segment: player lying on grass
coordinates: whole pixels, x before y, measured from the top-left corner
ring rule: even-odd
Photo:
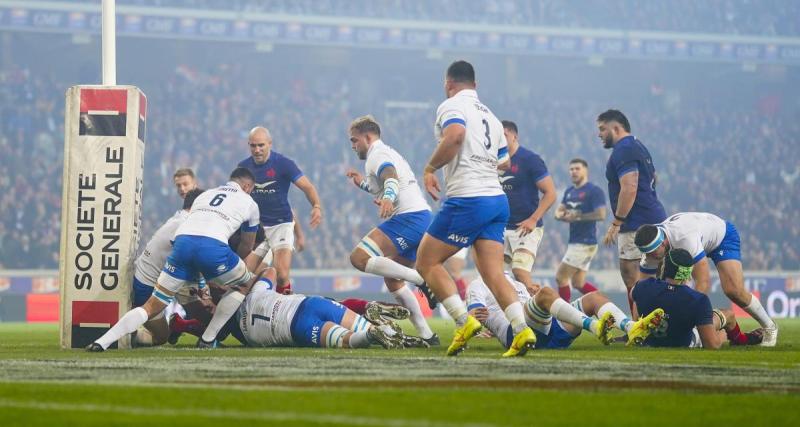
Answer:
[[[672,249],[685,249],[693,258],[692,276],[697,290],[707,294],[711,288],[710,268],[707,258],[713,260],[718,272],[721,288],[727,297],[758,321],[764,332],[763,346],[776,346],[778,330],[777,326],[764,309],[758,298],[745,289],[740,250],[740,237],[734,225],[711,213],[695,212],[685,212],[672,215],[661,223],[652,225],[642,225],[635,233],[635,244],[643,254],[640,265],[641,277],[652,277],[668,251]]]
[[[715,349],[721,348],[726,336],[732,345],[759,345],[763,338],[763,330],[759,328],[746,334],[742,333],[732,310],[713,309],[707,295],[690,288],[685,284],[692,278],[692,270],[695,263],[694,257],[685,249],[673,249],[666,253],[657,278],[649,278],[639,281],[632,290],[635,310],[641,313],[648,313],[656,307],[662,308],[664,312],[664,320],[654,333],[645,340],[645,345],[660,347],[701,347]]]
[[[612,339],[612,329],[615,325],[629,336],[629,344],[642,341],[659,325],[661,318],[658,311],[635,322],[629,319],[622,311],[600,292],[591,292],[570,303],[560,298],[556,291],[548,287],[531,286],[527,287],[506,274],[506,279],[514,288],[520,301],[524,305],[526,322],[537,336],[536,348],[567,348],[584,329],[590,332],[604,344],[608,345]],[[482,280],[478,278],[468,286],[468,299],[470,314],[476,318],[494,334],[504,347],[508,348],[513,338],[513,334],[509,324],[496,301]]]
[[[259,225],[259,209],[249,194],[254,187],[254,178],[251,172],[243,168],[237,168],[230,174],[230,179],[226,184],[203,193],[193,203],[188,218],[177,228],[172,250],[157,281],[153,293],[144,304],[129,311],[101,337],[87,347],[87,351],[98,352],[103,351],[123,336],[137,330],[140,326],[160,313],[171,303],[176,293],[193,281],[201,274],[208,282],[224,286],[229,290],[217,305],[213,315],[197,344],[201,348],[213,348],[215,338],[220,330],[239,307],[252,285],[259,278],[247,269],[242,258],[249,253],[255,239],[255,233]],[[238,256],[228,245],[228,240],[237,229],[243,230]]]
[[[410,341],[423,341],[417,337],[407,337],[398,326],[391,321],[387,321],[381,316],[389,314],[394,316],[398,313],[387,313],[379,309],[372,310],[369,306],[365,316],[358,315],[337,302],[319,296],[289,295],[280,294],[272,290],[276,274],[274,268],[269,268],[251,290],[238,310],[221,332],[220,338],[230,333],[246,346],[259,347],[282,347],[286,346],[313,347],[364,348],[376,343],[387,349],[400,348]]]

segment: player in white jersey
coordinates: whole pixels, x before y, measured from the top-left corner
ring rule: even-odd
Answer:
[[[439,345],[439,338],[429,327],[421,310],[418,301],[404,281],[410,282],[421,288],[429,299],[431,308],[435,308],[435,304],[423,279],[417,271],[413,269],[419,244],[431,221],[430,207],[424,198],[413,172],[405,159],[396,151],[382,141],[380,126],[372,116],[364,116],[355,119],[349,126],[349,134],[352,148],[360,159],[365,161],[365,176],[352,169],[348,170],[347,175],[355,186],[371,194],[375,199],[379,215],[385,221],[365,235],[350,254],[350,262],[358,270],[384,277],[387,288],[399,303],[410,311],[412,323],[422,338],[430,345]]]
[[[374,324],[335,301],[318,296],[306,296],[298,294],[288,295],[279,294],[273,290],[272,282],[275,278],[275,270],[271,267],[263,274],[263,278],[255,284],[234,316],[228,323],[227,330],[222,333],[229,332],[245,345],[255,347],[275,347],[288,346],[342,348],[361,348],[368,347],[372,344],[378,344],[385,348],[403,348],[405,336],[397,325],[380,319],[371,319],[382,323]]]
[[[184,194],[183,207],[158,228],[134,263],[133,294],[134,294],[133,307],[142,306],[152,294],[156,283],[164,264],[172,249],[172,240],[179,226],[188,218],[190,209],[194,201],[203,191],[199,189],[191,189]],[[199,319],[203,324],[207,324],[210,317],[210,302],[203,298],[199,288],[199,283],[192,283],[192,289],[184,288],[176,294],[177,299],[164,310],[137,330],[134,343],[138,346],[160,345],[166,342],[170,333],[167,321],[170,317],[171,313],[182,310],[178,305],[190,313],[191,318]]]
[[[713,259],[718,272],[722,289],[727,297],[758,321],[764,331],[762,346],[774,346],[777,341],[778,327],[765,311],[758,298],[745,289],[740,250],[740,237],[734,225],[711,213],[691,212],[673,214],[660,224],[642,226],[636,231],[634,242],[643,254],[640,265],[640,271],[643,277],[655,277],[657,269],[668,251],[672,249],[684,249],[692,255],[695,263],[692,272],[696,290],[705,293],[710,292],[710,274],[707,257]]]
[[[631,321],[619,308],[600,292],[591,292],[570,303],[560,298],[552,288],[535,285],[527,286],[506,274],[505,279],[515,291],[515,295],[525,307],[525,318],[527,323],[535,332],[537,336],[536,348],[557,349],[569,347],[582,330],[588,330],[604,344],[608,345],[613,340],[611,329],[615,326],[629,335],[629,344],[642,341],[659,326],[661,319],[657,313],[643,318],[636,322]],[[502,310],[483,281],[478,277],[468,286],[468,299],[470,313],[481,321],[497,338],[504,347],[508,348],[514,339],[512,329]],[[556,321],[551,321],[554,316]]]
[[[215,339],[219,331],[238,308],[255,280],[252,273],[247,270],[243,260],[252,250],[259,221],[259,208],[249,195],[254,187],[255,180],[251,172],[244,168],[236,168],[225,185],[209,190],[198,196],[192,206],[189,216],[177,229],[172,250],[157,281],[153,295],[140,307],[136,307],[127,313],[105,334],[87,347],[87,351],[102,352],[121,337],[134,331],[169,305],[177,292],[201,274],[208,281],[231,289],[220,301],[209,324],[198,342],[198,346],[206,348],[216,345]],[[228,239],[241,227],[242,233],[238,256],[228,247]]]
[[[507,168],[509,163],[507,144],[501,123],[477,97],[474,68],[466,61],[456,61],[447,68],[444,87],[447,99],[438,107],[435,128],[439,143],[425,168],[423,180],[427,191],[434,200],[439,200],[440,185],[435,171],[444,167],[446,198],[421,243],[417,255],[417,269],[457,325],[453,340],[447,350],[447,355],[456,355],[466,347],[467,341],[479,333],[482,327],[479,321],[469,315],[453,281],[442,264],[463,247],[472,246],[477,269],[503,309],[513,327],[515,335],[512,345],[503,357],[522,355],[535,343],[535,335],[525,322],[523,309],[512,288],[503,277],[503,234],[509,215],[508,202],[498,179],[497,168]]]

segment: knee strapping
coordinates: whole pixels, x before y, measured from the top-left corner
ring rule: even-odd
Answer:
[[[325,347],[333,348],[336,347],[342,347],[344,343],[344,338],[350,331],[342,326],[336,325],[331,327],[326,335],[325,342]]]
[[[525,310],[526,316],[534,322],[540,325],[545,326],[551,324],[552,319],[552,315],[548,312],[537,305],[534,298],[530,298],[525,305]]]
[[[364,236],[357,246],[363,250],[371,257],[380,257],[385,256],[377,243],[367,236]]]

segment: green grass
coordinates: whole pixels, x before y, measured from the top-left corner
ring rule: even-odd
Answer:
[[[721,351],[634,349],[616,345],[604,348],[588,336],[581,336],[570,350],[530,352],[526,357],[510,360],[500,359],[501,348],[494,340],[474,339],[469,350],[456,358],[445,358],[443,349],[388,351],[376,348],[360,350],[227,348],[211,351],[194,350],[191,338],[184,338],[178,346],[94,354],[59,350],[56,325],[0,324],[0,426],[15,425],[146,425],[154,422],[169,425],[324,425],[455,426],[560,425],[615,426],[642,423],[648,426],[743,424],[752,425],[796,425],[800,419],[800,320],[782,321],[777,348],[725,348]],[[446,343],[453,331],[447,322],[432,322]],[[745,321],[745,330],[755,326]]]

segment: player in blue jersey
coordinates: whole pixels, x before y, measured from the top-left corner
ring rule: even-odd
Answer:
[[[256,180],[256,185],[251,195],[259,207],[261,215],[260,219],[266,235],[266,240],[245,260],[249,269],[256,270],[270,249],[273,255],[272,264],[277,269],[277,288],[280,293],[290,285],[289,276],[294,245],[294,217],[288,199],[288,190],[292,183],[303,192],[311,206],[310,228],[315,229],[322,221],[322,208],[319,196],[314,186],[293,161],[272,149],[272,137],[265,127],[255,127],[250,131],[248,141],[251,156],[239,163],[239,167],[244,167],[252,172]]]
[[[601,188],[588,181],[588,164],[584,159],[576,158],[569,162],[569,172],[573,185],[565,190],[561,203],[557,208],[555,214],[555,219],[569,223],[569,236],[567,250],[556,272],[556,279],[559,294],[566,302],[571,300],[570,284],[583,294],[598,290],[595,286],[585,280],[590,264],[597,252],[596,223],[606,218],[605,195]]]
[[[634,309],[639,313],[646,314],[660,307],[664,312],[664,319],[659,327],[645,340],[644,344],[657,347],[700,347],[714,349],[720,348],[726,336],[732,345],[758,345],[762,339],[762,330],[758,329],[746,334],[742,333],[733,312],[729,310],[712,309],[708,296],[689,288],[686,284],[691,278],[694,257],[685,249],[673,249],[666,254],[659,273],[660,279],[650,278],[639,281],[632,290],[631,294],[634,301]]]
[[[604,244],[609,245],[617,244],[620,258],[619,265],[622,278],[629,293],[638,278],[638,265],[642,255],[634,242],[634,234],[638,227],[644,224],[652,224],[662,222],[667,216],[663,206],[656,196],[656,175],[654,163],[648,149],[631,134],[631,126],[625,115],[617,110],[607,110],[598,116],[597,123],[600,138],[605,148],[612,149],[606,168],[606,174],[610,203],[614,218],[603,239]]]
[[[435,200],[439,200],[440,184],[435,172],[443,167],[446,186],[445,193],[447,197],[420,244],[417,256],[417,269],[457,325],[453,340],[447,350],[447,355],[456,355],[464,349],[468,341],[482,330],[480,322],[470,315],[443,263],[462,248],[472,246],[477,269],[499,304],[512,327],[514,338],[504,357],[523,355],[535,342],[535,333],[525,324],[524,310],[513,289],[506,280],[503,271],[503,234],[509,215],[508,201],[498,179],[498,169],[507,169],[509,165],[508,147],[501,122],[477,97],[474,67],[466,61],[456,61],[447,68],[444,87],[447,98],[437,109],[435,132],[439,143],[424,170],[423,181],[427,192]]]
[[[510,264],[514,278],[527,286],[534,285],[531,276],[539,246],[544,233],[543,224],[543,217],[555,202],[557,198],[555,186],[545,163],[538,154],[520,145],[518,139],[518,127],[513,121],[503,120],[502,124],[507,142],[510,159],[510,168],[500,172],[499,180],[508,199],[510,213],[504,233],[504,255],[506,263]],[[541,201],[539,195],[540,191],[542,194]]]
[[[439,339],[426,322],[418,301],[405,281],[428,290],[423,279],[414,267],[418,245],[431,222],[431,212],[413,172],[404,157],[381,140],[381,127],[372,116],[364,116],[356,119],[348,126],[351,145],[358,158],[365,161],[365,176],[352,169],[348,170],[347,175],[355,186],[371,195],[378,208],[378,214],[384,221],[362,238],[350,255],[351,264],[358,270],[384,277],[387,288],[398,302],[410,311],[412,323],[420,335],[430,345],[439,345]]]

